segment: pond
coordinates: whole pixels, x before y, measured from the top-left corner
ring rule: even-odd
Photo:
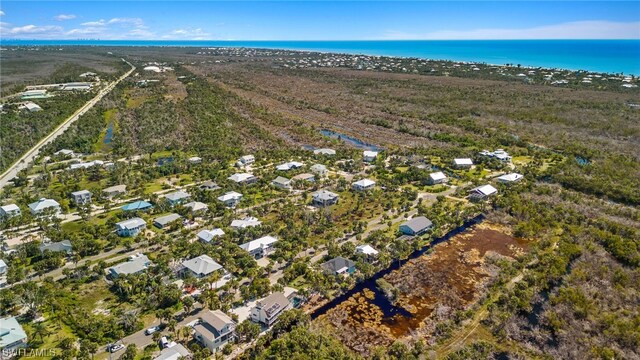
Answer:
[[[376,151],[382,151],[383,148],[373,144],[367,143],[357,138],[347,135],[336,132],[326,129],[319,130],[323,136],[325,136],[338,139],[357,148],[365,150]]]
[[[103,142],[104,144],[108,144],[112,141],[113,135],[113,122],[110,122],[106,130],[106,133]]]
[[[431,336],[438,321],[452,317],[456,310],[464,309],[482,295],[482,288],[497,272],[485,261],[491,257],[514,257],[522,253],[527,247],[527,243],[487,224],[482,223],[485,217],[479,216],[414,253],[406,260],[397,261],[371,278],[359,284],[355,288],[325,305],[312,314],[312,318],[327,326],[346,346],[366,356],[375,346],[388,346],[396,340],[418,333],[425,338]],[[395,298],[391,302],[376,285],[376,280],[382,278],[395,289]]]

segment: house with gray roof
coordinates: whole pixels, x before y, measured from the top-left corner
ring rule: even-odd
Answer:
[[[78,205],[81,205],[90,203],[92,195],[90,191],[86,190],[79,190],[81,191],[76,191],[71,193],[71,197],[74,203]]]
[[[282,189],[290,189],[291,187],[291,182],[293,182],[289,179],[281,176],[279,176],[272,181],[272,185]]]
[[[0,350],[4,354],[8,354],[8,358],[16,350],[27,346],[27,335],[26,333],[15,317],[0,318]]]
[[[202,255],[182,262],[182,267],[180,272],[184,277],[186,274],[190,274],[197,278],[201,278],[209,275],[214,272],[219,270],[223,270],[223,267],[215,261],[208,255]]]
[[[275,292],[263,299],[258,301],[255,306],[251,310],[250,319],[257,323],[261,323],[269,327],[275,323],[277,319],[283,312],[292,308],[292,305],[288,298],[281,292]]]
[[[107,269],[108,272],[111,276],[113,278],[123,275],[139,274],[147,270],[153,263],[149,260],[147,256],[143,254],[135,254],[137,255],[132,255],[128,261],[118,264]]]
[[[212,242],[214,238],[224,236],[225,232],[221,229],[219,228],[215,228],[217,229],[207,230],[201,230],[197,235],[198,239],[203,242],[206,243]]]
[[[349,275],[354,273],[356,269],[355,268],[355,262],[345,258],[339,256],[326,262],[321,265],[321,269],[322,268],[324,272],[333,275]]]
[[[142,219],[138,217],[133,218],[116,223],[116,232],[119,236],[126,237],[136,236],[141,231],[146,227],[146,222]]]
[[[61,212],[60,204],[56,201],[52,199],[42,198],[37,201],[28,205],[32,214],[36,216],[43,215],[48,213],[53,214],[57,214]]]
[[[15,204],[6,204],[8,205],[0,206],[0,222],[4,219],[8,219],[16,216],[20,216],[21,215],[21,211],[19,207]]]
[[[210,350],[215,353],[221,347],[235,338],[235,334],[236,324],[230,317],[220,310],[210,310],[203,312],[200,316],[200,323],[194,326],[194,339]]]
[[[193,358],[191,352],[182,345],[183,344],[173,342],[170,346],[161,350],[159,355],[152,360],[172,360],[189,359]]]
[[[126,185],[116,185],[103,189],[102,192],[103,196],[110,199],[112,198],[123,194],[126,193]]]
[[[63,241],[56,242],[44,243],[40,245],[39,249],[42,254],[46,251],[57,252],[64,252],[67,254],[71,254],[72,252],[72,245],[70,241],[68,240],[61,240]]]
[[[327,167],[325,165],[321,164],[315,164],[310,167],[310,169],[311,171],[320,177],[323,177],[327,175],[328,171]]]
[[[171,213],[171,214],[165,215],[154,219],[153,225],[160,229],[162,229],[175,222],[182,218],[179,214]]]
[[[423,234],[430,230],[433,227],[433,223],[427,218],[423,216],[414,217],[414,218],[402,224],[399,229],[403,234],[413,236],[418,236]]]
[[[184,202],[191,197],[190,196],[189,194],[181,190],[173,192],[172,192],[165,195],[164,197],[171,206],[174,206],[180,204]]]
[[[338,195],[328,190],[322,189],[312,194],[312,204],[316,206],[323,207],[333,205],[338,202]]]

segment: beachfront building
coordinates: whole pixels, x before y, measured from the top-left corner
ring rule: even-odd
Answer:
[[[471,201],[482,201],[497,193],[497,189],[495,188],[491,185],[487,184],[487,185],[480,186],[473,189],[469,191],[469,196],[468,196]]]
[[[363,152],[363,160],[366,162],[374,162],[377,157],[379,152],[367,150]]]
[[[200,316],[200,323],[194,326],[194,339],[210,350],[214,353],[221,347],[235,338],[235,332],[236,324],[230,317],[220,310],[210,310],[203,312]]]
[[[400,232],[406,235],[413,236],[419,236],[427,232],[433,227],[433,223],[427,218],[423,216],[417,216],[402,224],[399,228]]]
[[[181,267],[178,272],[183,276],[191,275],[196,278],[202,278],[207,276],[218,270],[222,270],[224,271],[223,267],[209,256],[205,254],[182,262]]]
[[[71,193],[71,197],[74,203],[78,205],[82,205],[87,204],[91,202],[92,195],[90,191],[86,190],[79,190],[81,191],[76,191]]]
[[[241,248],[246,251],[252,256],[257,259],[263,258],[268,255],[274,251],[273,245],[279,240],[272,236],[265,236],[258,239],[256,239],[240,245]]]
[[[340,256],[338,256],[320,265],[325,273],[332,275],[349,275],[354,273],[356,269],[353,261]]]
[[[507,184],[516,182],[520,181],[523,177],[523,175],[516,173],[510,173],[498,177],[497,180],[498,182]]]
[[[19,207],[15,204],[6,204],[8,205],[0,206],[0,221],[21,215],[21,211]]]
[[[368,179],[364,179],[357,181],[352,184],[352,188],[357,191],[364,191],[373,189],[376,183],[375,181]]]
[[[441,172],[436,172],[429,174],[429,176],[428,183],[432,185],[438,184],[442,184],[447,182],[447,177],[444,173],[440,171]]]
[[[292,308],[292,305],[288,298],[281,292],[276,292],[257,302],[255,307],[251,309],[250,319],[257,323],[261,323],[269,327],[274,324],[282,313]]]
[[[459,169],[467,169],[472,167],[473,165],[473,161],[469,158],[456,158],[453,160],[453,164],[454,168]]]
[[[141,232],[146,226],[146,222],[142,219],[138,217],[133,218],[116,223],[116,232],[119,236],[124,237],[128,237],[135,236]]]
[[[182,217],[178,214],[174,213],[170,213],[172,214],[165,215],[154,219],[153,225],[158,228],[161,229],[165,228],[181,219]]]
[[[0,319],[0,351],[3,357],[11,358],[16,353],[18,349],[25,348],[27,345],[27,335],[26,333],[15,317],[6,317]]]
[[[51,214],[55,215],[61,212],[60,204],[56,201],[52,199],[42,198],[37,201],[28,205],[32,214],[35,216],[38,216],[47,214]]]
[[[137,254],[131,256],[128,261],[118,264],[107,269],[108,273],[112,278],[116,278],[119,276],[126,275],[139,274],[145,271],[153,264],[146,255],[142,254]]]
[[[209,243],[213,241],[216,237],[220,237],[225,235],[224,231],[219,228],[215,228],[217,229],[207,230],[202,230],[197,234],[197,238],[201,241],[205,243]]]
[[[339,196],[336,193],[323,189],[312,194],[312,205],[320,207],[330,206],[338,203]]]
[[[184,202],[191,197],[190,196],[189,194],[183,191],[179,190],[165,195],[164,197],[171,206],[175,206],[180,204]]]
[[[222,202],[228,207],[234,208],[240,201],[241,200],[243,195],[237,192],[232,191],[218,197],[217,199]]]

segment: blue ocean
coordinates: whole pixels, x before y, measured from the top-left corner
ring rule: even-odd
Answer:
[[[372,55],[475,62],[500,65],[511,64],[525,66],[579,70],[608,73],[619,73],[640,75],[640,40],[452,40],[403,40],[375,41],[191,41],[142,41],[120,40],[11,40],[1,39],[0,46],[19,45],[43,45],[145,46],[227,47],[244,47],[274,49],[303,50],[325,52]]]

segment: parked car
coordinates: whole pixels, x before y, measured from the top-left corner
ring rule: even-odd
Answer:
[[[110,353],[114,353],[125,348],[126,347],[122,344],[109,344],[107,347],[107,348]]]
[[[145,330],[145,335],[150,335],[156,332],[161,330],[161,328],[158,324],[158,326],[154,326],[149,328]]]
[[[163,336],[160,340],[160,344],[163,349],[168,347],[169,343],[169,342],[166,336]]]

